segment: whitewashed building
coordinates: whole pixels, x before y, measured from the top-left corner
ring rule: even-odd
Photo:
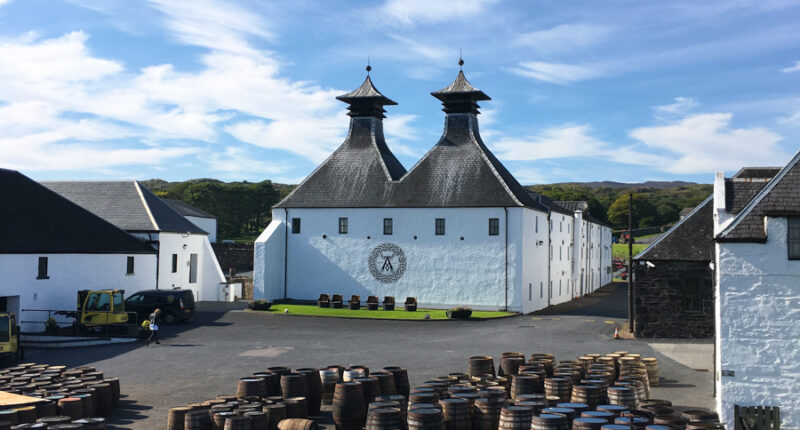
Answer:
[[[209,233],[189,221],[136,181],[43,181],[43,185],[143,241],[157,250],[156,287],[160,289],[191,289],[198,301],[223,301],[226,281],[209,241]]]
[[[77,291],[84,289],[123,289],[128,294],[141,290],[155,288],[157,255],[154,249],[140,240],[18,172],[0,168],[0,267],[0,312],[13,312],[20,316],[21,330],[31,332],[44,331],[48,313],[39,310],[75,310],[77,306]],[[57,320],[69,322],[66,318],[55,316]]]
[[[431,94],[444,104],[445,128],[440,141],[408,172],[389,150],[383,135],[384,106],[396,104],[376,90],[369,76],[357,90],[336,98],[349,104],[350,128],[345,142],[273,210],[273,220],[255,243],[254,281],[256,298],[316,300],[320,293],[354,295],[394,296],[400,304],[408,296],[416,297],[421,306],[436,307],[467,305],[479,309],[506,309],[527,313],[572,299],[577,291],[590,292],[611,279],[600,275],[610,264],[611,230],[607,227],[589,221],[523,188],[484,144],[478,130],[478,103],[490,97],[470,85],[461,71],[452,84]],[[588,244],[585,258],[596,256],[582,284],[577,283],[585,262],[575,262],[575,223]],[[607,246],[610,252],[604,257],[600,251]]]
[[[800,428],[800,307],[800,164],[799,152],[784,168],[746,168],[727,180],[722,172],[717,174],[714,186],[714,222],[716,238],[716,363],[717,405],[721,420],[733,428],[734,406],[780,406],[781,428]]]
[[[215,216],[205,211],[180,200],[162,199],[168,206],[180,214],[189,221],[204,231],[208,233],[208,238],[211,243],[215,243],[217,240],[217,220]]]

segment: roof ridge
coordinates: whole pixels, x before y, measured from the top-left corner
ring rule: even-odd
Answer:
[[[141,184],[137,181],[134,181],[134,185],[144,208],[153,226],[156,231],[160,231],[159,225],[158,225],[146,200],[145,200],[143,192],[141,188]]]

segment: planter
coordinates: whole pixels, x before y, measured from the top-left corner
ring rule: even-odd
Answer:
[[[359,310],[360,308],[360,302],[349,302],[349,309],[352,310]]]
[[[472,313],[472,309],[453,309],[446,312],[446,316],[451,319],[465,319],[470,317]]]

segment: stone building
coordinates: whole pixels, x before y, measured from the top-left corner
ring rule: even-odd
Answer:
[[[394,296],[399,302],[410,296],[416,297],[422,306],[443,307],[458,305],[529,312],[572,299],[577,291],[589,292],[611,281],[611,229],[592,222],[591,235],[579,228],[591,243],[583,255],[592,258],[584,270],[582,287],[575,257],[576,213],[553,204],[548,206],[524,189],[482,141],[478,128],[479,102],[490,100],[486,94],[472,86],[461,72],[450,85],[431,94],[444,104],[445,126],[441,140],[408,172],[391,152],[383,135],[384,106],[397,104],[377,91],[369,76],[358,89],[337,98],[349,105],[350,129],[345,142],[273,210],[273,220],[255,243],[254,284],[256,298],[314,300],[320,293],[368,296]]]
[[[635,299],[634,332],[637,337],[689,338],[708,338],[714,335],[713,265],[714,249],[713,194],[706,199],[642,252],[634,257],[634,293]]]

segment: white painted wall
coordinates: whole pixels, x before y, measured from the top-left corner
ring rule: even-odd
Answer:
[[[196,217],[190,216],[185,216],[185,218],[203,230],[209,233],[208,238],[211,243],[215,243],[217,240],[217,220],[213,218]]]
[[[549,238],[548,229],[548,214],[531,209],[525,208],[522,211],[522,227],[521,234],[524,257],[521,291],[523,307],[523,313],[529,313],[544,308],[548,305],[548,287],[549,251],[548,242]]]
[[[191,289],[197,301],[216,301],[223,300],[222,293],[222,286],[226,281],[209,241],[208,236],[199,234],[161,232],[159,233],[134,233],[134,236],[147,241],[158,241],[159,260],[158,265],[158,289]],[[191,254],[197,254],[198,264],[197,279],[195,283],[190,283],[190,262]],[[173,254],[178,255],[178,263],[175,271],[173,272],[172,262]]]
[[[787,257],[787,222],[785,218],[766,218],[767,243],[717,243],[716,321],[717,329],[717,371],[734,371],[734,376],[719,376],[717,383],[717,405],[721,421],[733,425],[734,404],[780,406],[782,428],[800,428],[800,324],[800,261],[790,261]]]
[[[285,212],[281,209],[274,209],[272,221],[260,235],[254,243],[254,299],[276,299],[284,297],[284,280],[285,254],[284,249],[286,242],[286,233]]]
[[[43,331],[47,313],[28,311],[34,309],[77,310],[77,290],[118,289],[125,290],[126,297],[137,291],[155,288],[156,258],[155,254],[129,254],[134,257],[134,275],[126,275],[128,254],[0,254],[0,296],[19,296],[20,319],[23,331]],[[38,257],[48,257],[48,279],[38,279]],[[60,321],[72,321],[62,317],[55,317]]]

